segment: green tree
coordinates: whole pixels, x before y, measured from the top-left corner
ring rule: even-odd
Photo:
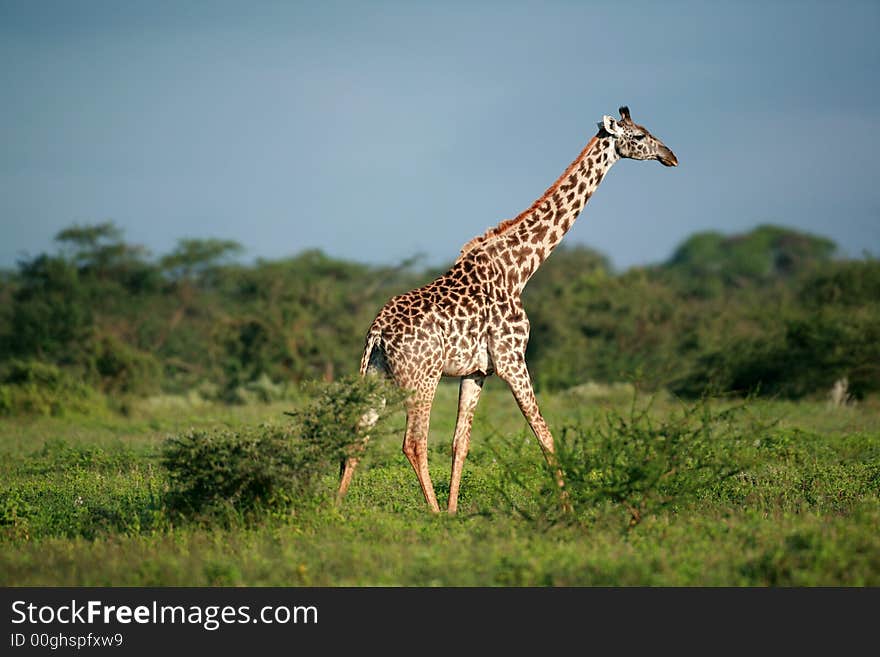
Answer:
[[[725,289],[736,288],[794,278],[812,270],[818,265],[830,262],[837,247],[831,240],[778,226],[762,225],[747,233],[726,236],[716,232],[697,233],[680,245],[661,269],[685,292],[702,296],[717,296]]]
[[[208,239],[180,239],[174,251],[162,257],[159,263],[161,267],[172,275],[174,279],[190,278],[195,274],[204,272],[208,268],[215,266],[223,260],[243,252],[243,247],[240,243],[230,240]]]
[[[81,283],[78,269],[63,257],[53,257],[43,254],[31,260],[20,263],[15,290],[12,295],[9,329],[4,341],[5,345],[4,351],[7,357],[34,357],[62,364],[75,363],[94,332],[94,318],[87,293]]]
[[[63,252],[76,267],[81,277],[91,277],[124,288],[128,291],[137,293],[142,291],[155,289],[158,284],[158,270],[147,261],[147,251],[143,246],[128,244],[122,240],[122,231],[111,221],[95,224],[75,225],[59,232],[55,237],[55,241],[62,245]]]

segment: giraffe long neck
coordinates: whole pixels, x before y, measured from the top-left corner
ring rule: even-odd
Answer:
[[[619,159],[612,138],[601,133],[590,141],[578,157],[532,206],[515,218],[501,223],[467,244],[461,254],[480,248],[502,267],[506,275],[506,281],[511,293],[519,294],[531,277],[561,241],[597,188],[612,165]]]

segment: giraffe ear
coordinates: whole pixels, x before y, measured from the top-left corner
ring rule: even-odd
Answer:
[[[604,128],[610,135],[616,136],[620,134],[620,128],[617,121],[611,116],[605,115],[603,118],[602,124],[599,125]]]

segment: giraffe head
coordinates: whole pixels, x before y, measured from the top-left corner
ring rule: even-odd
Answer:
[[[604,116],[602,121],[599,125],[600,129],[615,138],[615,147],[619,157],[640,160],[657,160],[666,166],[675,166],[679,163],[673,152],[641,125],[635,124],[632,120],[627,106],[619,108],[621,118],[617,120],[610,116]]]

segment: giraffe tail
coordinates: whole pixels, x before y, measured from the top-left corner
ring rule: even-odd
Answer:
[[[371,327],[366,339],[366,343],[359,370],[361,377],[372,374],[388,375],[388,370],[380,343],[382,339],[381,331]],[[378,410],[372,407],[361,417],[357,427],[359,431],[368,430],[374,426],[379,417],[379,412],[386,407],[386,401],[383,396],[378,402]]]
[[[367,336],[365,346],[360,365],[359,372],[361,376],[366,375],[371,368],[371,364],[373,364],[373,354],[374,350],[379,344],[381,340],[381,334],[378,330],[371,329]]]

